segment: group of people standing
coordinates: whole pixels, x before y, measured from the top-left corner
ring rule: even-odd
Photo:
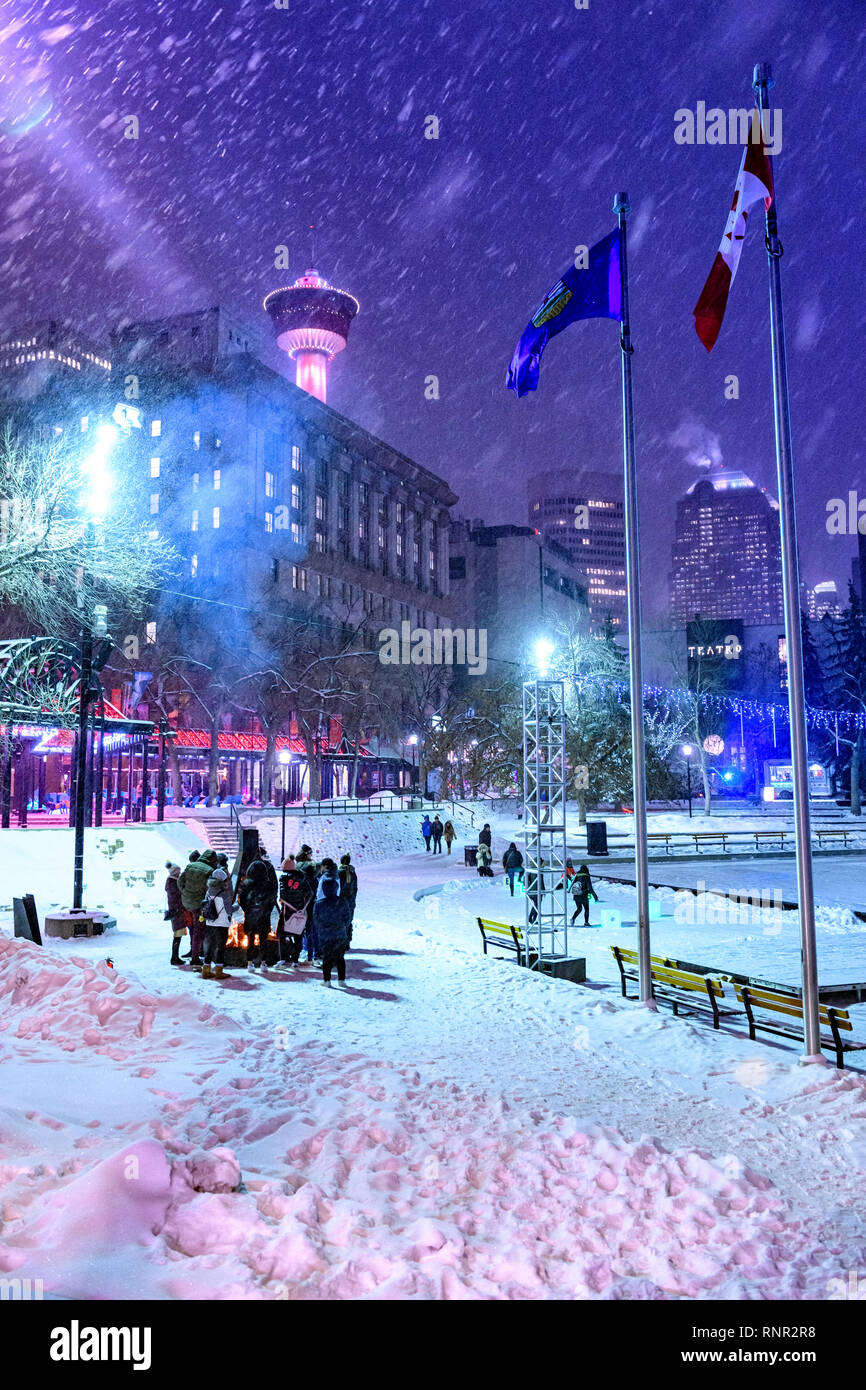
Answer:
[[[427,852],[431,852],[431,845],[433,854],[441,854],[443,838],[450,856],[452,844],[456,838],[456,834],[452,821],[448,819],[443,823],[437,813],[432,822],[428,814],[424,816],[421,827],[421,833],[424,839]]]
[[[275,970],[289,970],[305,964],[322,966],[322,983],[330,988],[332,974],[336,969],[338,987],[345,988],[345,954],[351,944],[359,880],[349,854],[343,854],[339,866],[331,857],[315,862],[310,845],[303,845],[297,855],[290,855],[283,861],[279,877],[263,846],[235,889],[227,858],[211,849],[191,852],[186,867],[167,863],[165,919],[171,921],[173,938],[171,965],[181,966],[180,945],[187,933],[190,938],[189,966],[205,978],[225,979],[225,951],[236,906],[244,913],[240,925],[247,942],[246,969],[252,972],[265,970],[264,945],[274,926],[279,948]],[[300,959],[306,946],[306,962]]]

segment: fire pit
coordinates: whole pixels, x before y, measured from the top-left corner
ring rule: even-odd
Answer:
[[[243,923],[233,923],[229,931],[225,952],[225,967],[239,968],[246,965],[249,939],[243,930]],[[279,959],[279,943],[275,933],[270,932],[261,944],[261,953],[263,961],[268,965],[275,964]]]

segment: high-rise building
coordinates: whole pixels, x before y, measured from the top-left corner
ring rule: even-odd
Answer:
[[[835,580],[821,581],[813,587],[805,588],[805,604],[808,617],[814,620],[818,620],[829,614],[834,617],[838,617],[841,610]]]
[[[494,676],[518,669],[522,662],[531,658],[533,646],[541,638],[553,639],[560,626],[588,627],[587,594],[568,552],[555,542],[545,543],[533,528],[511,525],[485,526],[479,521],[457,520],[451,525],[449,579],[456,624],[486,631],[486,645]]]
[[[527,487],[530,524],[546,544],[554,542],[568,553],[587,593],[592,631],[601,631],[609,619],[616,628],[626,629],[625,535],[622,479],[614,474],[588,469],[555,469],[538,473],[529,479]]]
[[[685,623],[699,613],[706,619],[738,619],[752,625],[777,623],[782,617],[782,581],[778,503],[741,471],[717,470],[701,476],[678,502],[670,579],[671,613]]]

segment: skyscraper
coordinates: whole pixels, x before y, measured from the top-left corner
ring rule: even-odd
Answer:
[[[777,623],[782,616],[782,586],[778,503],[741,471],[715,470],[696,480],[677,504],[676,527],[670,576],[671,611],[683,623],[700,613],[703,618],[740,619],[746,624]]]
[[[625,543],[622,479],[617,475],[595,470],[577,468],[548,470],[530,477],[527,487],[529,522],[546,544],[554,543],[568,552],[588,593],[591,630],[602,631],[609,617],[615,627],[626,630]]]

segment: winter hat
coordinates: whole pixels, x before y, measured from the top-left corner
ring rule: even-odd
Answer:
[[[200,857],[200,852],[197,850],[192,850],[189,855],[189,862],[193,862],[197,861]]]
[[[295,862],[294,856],[290,855],[283,860],[281,868],[284,873],[294,868]]]
[[[340,863],[347,866],[351,864],[351,857],[349,853],[345,853],[341,858]]]
[[[334,898],[338,896],[338,887],[335,879],[328,877],[323,879],[321,886],[323,897],[329,899]]]
[[[179,877],[181,870],[180,866],[167,861],[166,866],[169,877],[176,879]]]
[[[222,868],[218,867],[213,870],[208,880],[207,887],[209,891],[216,888],[227,880],[227,874]]]

